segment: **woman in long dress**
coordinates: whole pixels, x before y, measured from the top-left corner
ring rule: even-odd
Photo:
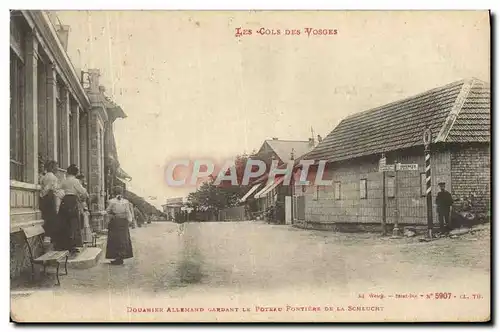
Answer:
[[[67,169],[67,173],[66,177],[61,183],[60,187],[64,194],[58,213],[58,235],[55,244],[55,250],[68,250],[72,253],[78,252],[78,248],[83,246],[82,236],[81,232],[82,228],[82,223],[79,206],[79,201],[83,199],[88,199],[89,196],[86,190],[81,184],[81,183],[76,177],[79,172],[77,165],[72,164]]]
[[[57,170],[57,162],[52,160],[46,163],[45,168],[46,172],[40,180],[41,187],[40,198],[40,208],[44,222],[45,236],[50,237],[52,243],[54,240],[55,232],[57,225],[57,217],[56,194],[58,187],[58,179],[55,174]]]
[[[106,252],[106,258],[114,260],[110,264],[117,265],[122,265],[125,259],[133,257],[132,243],[130,237],[129,224],[132,220],[132,214],[129,201],[123,198],[123,189],[120,187],[114,187],[114,193],[115,197],[109,200],[107,209],[106,210],[111,217],[108,227],[108,234]]]

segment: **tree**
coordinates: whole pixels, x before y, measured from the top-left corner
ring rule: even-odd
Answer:
[[[241,185],[243,178],[248,156],[244,155],[238,155],[235,159],[233,170],[230,169],[226,170],[225,175],[229,175],[231,171],[235,171],[236,171],[237,185],[233,185],[230,180],[223,180],[219,185],[215,185],[216,177],[212,176],[197,189],[196,192],[193,192],[188,195],[188,205],[198,211],[210,211],[213,213],[217,213],[221,210],[230,207],[238,206],[240,204],[240,200],[249,189],[249,185],[245,186]]]

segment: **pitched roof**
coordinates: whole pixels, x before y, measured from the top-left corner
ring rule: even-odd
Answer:
[[[366,111],[352,115],[343,120],[316,148],[303,158],[307,159],[337,161],[402,149],[422,145],[422,136],[425,128],[431,128],[434,142],[490,142],[490,85],[477,79],[470,79],[455,82],[420,94],[415,96]]]
[[[266,140],[265,143],[267,143],[276,154],[277,154],[281,161],[286,162],[290,160],[292,151],[293,149],[294,154],[294,158],[299,158],[313,149],[308,141],[279,140]]]

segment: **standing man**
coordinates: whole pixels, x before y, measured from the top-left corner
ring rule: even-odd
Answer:
[[[139,210],[137,206],[134,206],[134,214],[136,222],[138,227],[142,227],[144,225],[145,221],[145,217],[143,213]]]
[[[450,209],[453,203],[453,199],[451,195],[445,188],[445,182],[441,182],[438,184],[440,188],[440,192],[437,194],[436,201],[438,216],[440,227],[441,232],[445,232],[445,226],[449,230],[451,230],[450,219]]]

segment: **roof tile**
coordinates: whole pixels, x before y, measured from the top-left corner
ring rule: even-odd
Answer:
[[[441,129],[464,86],[465,80],[461,80],[400,101],[395,102],[370,110],[355,114],[346,118],[312,151],[304,158],[311,159],[325,159],[331,161],[338,161],[411,147],[422,143],[422,134],[426,126],[430,128],[435,138]],[[490,95],[489,84],[473,79],[473,83],[462,108],[447,138],[449,142],[489,141],[490,113]]]

